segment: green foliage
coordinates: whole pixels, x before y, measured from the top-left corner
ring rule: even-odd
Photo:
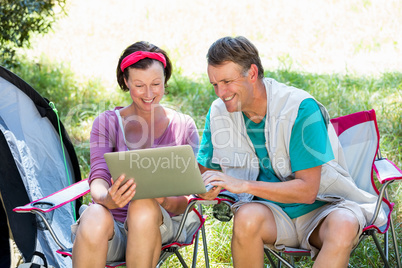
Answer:
[[[296,72],[285,70],[279,70],[266,72],[266,76],[271,77],[280,82],[306,90],[326,107],[332,119],[333,118],[364,110],[375,109],[381,137],[380,143],[384,157],[387,156],[399,166],[402,166],[402,127],[400,122],[402,122],[402,73],[385,73],[378,77],[360,77],[349,75],[327,74],[321,75]]]
[[[170,107],[174,108],[176,110],[189,115],[195,120],[198,128],[203,129],[205,122],[205,117],[208,111],[210,104],[217,98],[212,87],[209,82],[208,78],[204,76],[197,78],[190,78],[182,76],[180,70],[173,74],[167,89],[168,93],[163,100],[163,103]]]
[[[385,73],[378,77],[329,74],[322,75],[307,73],[295,72],[287,69],[267,71],[266,76],[271,77],[281,82],[309,91],[315,98],[326,106],[332,118],[363,110],[375,108],[381,137],[381,146],[383,155],[402,167],[402,73]],[[79,160],[83,177],[87,177],[89,173],[89,134],[93,120],[99,113],[117,106],[123,106],[130,103],[130,95],[119,90],[108,91],[97,79],[84,80],[77,77],[67,66],[52,63],[42,58],[39,64],[25,63],[13,71],[34,87],[43,96],[54,102],[59,111],[62,120],[73,141]],[[182,112],[189,114],[194,118],[199,129],[203,129],[207,112],[211,103],[216,97],[207,77],[189,78],[182,75],[180,71],[175,73],[169,82],[168,93],[163,100],[164,104]],[[211,267],[232,267],[230,245],[232,222],[225,223],[219,222],[209,215],[206,222],[208,248]],[[383,266],[380,258],[371,239],[367,239],[356,249],[350,261],[351,267],[379,267]],[[396,204],[396,210],[393,215],[396,227],[397,238],[402,236],[402,202],[401,185],[396,183],[390,186],[389,196]],[[180,250],[186,262],[191,263],[193,252],[193,247],[186,247]],[[307,257],[297,258],[298,267],[312,267],[312,261]],[[204,267],[204,258],[202,248],[202,242],[200,238],[197,267]],[[176,258],[169,258],[162,267],[180,267],[179,263]],[[395,263],[395,258],[391,248],[390,254],[391,265]],[[210,208],[206,208],[206,214],[211,215]],[[382,244],[384,237],[379,237]],[[90,201],[87,196],[85,202]]]
[[[34,33],[47,33],[50,29],[55,20],[56,11],[55,10],[56,5],[63,10],[66,0],[45,0],[41,1],[33,0],[2,0],[0,3],[0,54],[1,52],[0,64],[8,67],[16,65],[14,58],[16,52],[16,48],[30,47],[30,39]]]
[[[83,178],[87,177],[89,173],[89,136],[94,118],[101,112],[119,105],[125,105],[129,96],[121,91],[110,92],[105,89],[98,79],[88,79],[84,81],[76,76],[67,65],[52,63],[47,58],[43,58],[37,63],[26,62],[22,60],[22,64],[11,69],[45,98],[55,103],[62,121],[75,147],[79,159],[81,171]]]

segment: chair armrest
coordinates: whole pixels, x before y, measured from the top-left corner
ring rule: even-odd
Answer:
[[[20,206],[13,209],[14,212],[21,213],[33,213],[39,217],[39,224],[38,228],[45,230],[46,229],[49,231],[55,242],[62,250],[66,250],[66,248],[61,242],[58,238],[51,225],[53,213],[52,211],[64,205],[73,201],[86,194],[90,191],[88,180],[86,179],[78,182],[60,190],[52,194],[29,203],[24,206]]]
[[[377,192],[379,197],[377,201],[376,207],[372,219],[368,222],[368,226],[364,229],[369,229],[373,227],[373,226],[379,231],[378,227],[374,226],[374,223],[376,220],[383,202],[388,206],[391,212],[394,204],[389,202],[387,198],[387,189],[388,185],[394,182],[394,181],[402,179],[402,171],[391,161],[385,158],[375,159],[373,167],[376,174],[378,180],[382,185],[378,192]]]
[[[213,205],[212,213],[214,217],[215,218],[220,221],[225,222],[226,222],[230,221],[233,215],[231,211],[231,206],[238,201],[237,196],[237,195],[231,193],[226,191],[222,191],[215,199],[211,200],[205,200],[201,198],[196,197],[191,199],[190,202],[196,202],[201,205],[207,205],[205,206]]]
[[[376,173],[378,179],[381,184],[383,184],[388,181],[397,180],[398,180],[402,179],[402,171],[391,161],[386,158],[382,158],[380,159],[376,159],[374,162],[374,169]]]
[[[214,205],[220,203],[220,201],[216,198],[212,200],[207,200],[202,198],[196,197],[194,197],[189,200],[189,204],[191,203],[192,205],[201,204],[206,206],[210,205]]]
[[[208,200],[195,196],[188,201],[191,202],[196,200],[199,203],[203,205],[214,205],[224,203],[226,203],[229,207],[238,201],[238,199],[237,195],[225,190],[222,190],[215,199],[211,200]]]
[[[39,211],[43,213],[46,213],[56,209],[68,203],[73,201],[90,192],[89,184],[87,179],[80,181],[52,194],[37,200],[31,202],[25,205],[14,208],[13,211],[20,213],[34,212],[33,210]]]

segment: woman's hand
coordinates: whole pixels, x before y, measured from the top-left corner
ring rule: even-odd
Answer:
[[[94,180],[91,184],[91,194],[95,202],[101,204],[109,209],[121,208],[127,205],[131,201],[135,194],[136,190],[136,185],[133,179],[129,179],[126,183],[122,184],[125,178],[125,175],[122,175],[114,182],[112,178],[112,184],[110,188],[106,181],[102,180]]]
[[[208,200],[212,200],[218,196],[218,195],[222,189],[221,187],[214,186],[213,188],[206,193],[202,194],[200,194],[196,195],[203,199]]]

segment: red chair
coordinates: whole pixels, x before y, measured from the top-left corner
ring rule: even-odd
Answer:
[[[390,200],[387,191],[387,187],[393,182],[402,179],[402,171],[387,159],[382,157],[379,147],[379,143],[380,137],[375,112],[374,110],[355,113],[337,118],[331,119],[331,123],[339,139],[350,174],[358,187],[378,197],[377,205],[373,217],[364,229],[359,239],[359,243],[368,237],[372,237],[378,251],[384,263],[385,267],[391,267],[388,256],[389,248],[388,233],[390,232],[392,236],[393,246],[395,251],[396,267],[401,268],[400,258],[393,221],[391,215],[394,205]],[[278,266],[285,265],[288,267],[294,267],[293,256],[310,256],[309,250],[301,249],[287,248],[282,252],[277,252],[266,247],[264,250],[272,265],[276,267],[271,255],[274,255],[278,260]],[[381,207],[384,209],[388,217],[387,223],[382,226],[377,226],[373,224],[377,217]],[[376,234],[384,234],[384,246],[381,246]],[[378,189],[374,180],[373,170],[376,172],[378,181],[382,188]],[[290,262],[284,259],[282,255],[291,255]]]
[[[188,204],[185,212],[174,240],[170,243],[162,246],[161,253],[157,267],[160,267],[172,254],[176,255],[183,267],[188,267],[179,251],[182,248],[194,244],[192,267],[196,267],[199,231],[203,233],[202,237],[203,241],[205,262],[206,267],[209,267],[209,262],[204,225],[205,219],[206,217],[202,215],[201,204],[207,205],[215,203],[198,199],[191,199]],[[72,248],[68,248],[61,243],[53,229],[51,223],[51,215],[55,209],[59,208],[89,193],[90,189],[87,180],[82,180],[51,195],[34,201],[24,206],[16,207],[13,211],[20,213],[33,213],[37,215],[45,227],[50,233],[56,243],[60,248],[57,252],[62,255],[72,257]],[[183,243],[177,241],[183,229],[185,223],[188,217],[198,217],[200,223],[198,228],[191,238]],[[125,262],[116,262],[112,263],[107,263],[106,267],[116,267],[125,265]],[[198,205],[198,210],[196,209]]]

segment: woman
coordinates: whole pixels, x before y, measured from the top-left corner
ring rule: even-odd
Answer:
[[[136,192],[135,178],[129,180],[122,186],[123,175],[118,178],[112,178],[109,172],[103,156],[105,152],[132,150],[148,148],[190,144],[196,154],[199,140],[198,134],[193,118],[162,106],[160,101],[165,93],[165,87],[171,75],[172,69],[171,63],[166,52],[154,45],[147,42],[138,42],[125,49],[119,60],[117,68],[117,81],[123,91],[129,91],[132,100],[131,104],[125,107],[117,107],[112,111],[105,111],[96,118],[92,128],[90,140],[91,169],[89,179],[93,203],[86,209],[77,223],[71,228],[76,235],[73,247],[73,267],[105,267],[106,261],[126,261],[127,267],[155,267],[160,254],[161,246],[172,240],[178,225],[178,216],[184,212],[188,202],[188,196],[182,196],[131,201]],[[192,235],[195,231],[193,227],[188,227],[186,234]]]

